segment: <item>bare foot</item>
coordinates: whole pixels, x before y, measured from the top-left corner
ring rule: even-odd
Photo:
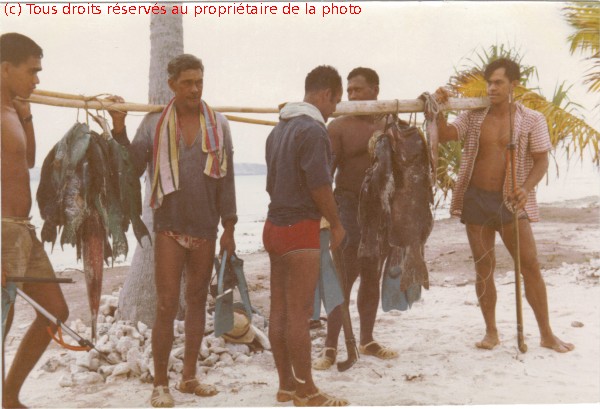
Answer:
[[[486,334],[482,340],[482,341],[475,343],[476,348],[485,349],[491,350],[496,346],[500,344],[500,342],[499,338],[497,334],[492,334],[486,333]]]
[[[552,337],[547,339],[542,339],[539,344],[543,347],[548,348],[560,353],[564,353],[572,351],[575,347],[573,344],[565,342],[561,340],[556,336],[552,335]]]

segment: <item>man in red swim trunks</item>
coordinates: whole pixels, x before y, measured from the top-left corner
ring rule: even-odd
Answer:
[[[267,179],[267,190],[271,199],[263,236],[265,248],[269,253],[271,265],[271,304],[269,337],[279,377],[279,390],[276,397],[279,402],[294,401],[295,406],[348,406],[347,400],[334,398],[320,391],[313,382],[311,371],[311,343],[309,331],[309,320],[312,314],[314,294],[319,273],[320,250],[319,235],[320,220],[323,215],[330,224],[332,249],[340,244],[345,234],[337,213],[337,207],[333,196],[331,171],[332,153],[325,122],[334,111],[342,95],[341,78],[335,69],[329,66],[318,66],[306,76],[304,102],[287,104],[280,112],[280,121],[268,137],[266,145]]]

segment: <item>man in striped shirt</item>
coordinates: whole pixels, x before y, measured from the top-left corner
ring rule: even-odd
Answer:
[[[475,264],[476,276],[476,291],[486,326],[486,333],[483,339],[475,344],[478,348],[491,349],[500,343],[495,317],[496,293],[494,280],[495,258],[494,250],[496,230],[512,256],[515,241],[513,230],[513,211],[518,211],[520,257],[526,297],[534,312],[539,327],[541,338],[540,345],[558,352],[567,352],[574,349],[574,345],[562,341],[553,334],[549,321],[546,288],[538,263],[536,246],[530,223],[539,220],[539,211],[535,196],[535,187],[546,173],[548,166],[548,155],[551,145],[546,122],[543,115],[518,103],[511,104],[509,99],[520,78],[520,67],[512,60],[501,58],[487,65],[484,75],[486,80],[490,107],[479,110],[463,112],[450,126],[442,114],[437,117],[440,142],[459,140],[463,142],[463,153],[457,182],[453,192],[451,215],[460,217],[465,225]],[[510,115],[514,123],[513,131],[516,142],[516,187],[512,189],[511,176],[507,169],[507,147],[510,142]],[[435,93],[438,100],[444,102],[448,96],[447,91],[441,88]]]

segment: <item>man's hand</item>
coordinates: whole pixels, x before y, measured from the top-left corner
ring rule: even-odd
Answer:
[[[340,224],[335,225],[337,226],[330,226],[330,248],[331,250],[335,250],[342,242],[344,238],[346,233],[342,225]]]
[[[511,204],[518,210],[519,210],[523,209],[527,201],[528,191],[523,187],[517,187],[512,194],[509,195],[508,198]]]
[[[451,92],[446,88],[444,87],[440,87],[434,92],[433,96],[439,104],[445,104],[451,96]]]
[[[125,128],[125,119],[127,115],[127,111],[120,111],[111,109],[109,105],[108,111],[112,119],[113,125],[113,130],[117,133],[121,133]],[[114,95],[107,98],[109,100],[115,103],[123,103],[125,102],[123,98],[116,95]]]
[[[220,240],[220,250],[219,254],[222,255],[225,250],[227,250],[228,257],[234,254],[235,250],[236,250],[236,246],[234,238],[234,228],[225,228]]]

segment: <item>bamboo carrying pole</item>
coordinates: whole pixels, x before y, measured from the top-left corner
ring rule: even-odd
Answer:
[[[85,109],[102,110],[111,109],[134,112],[160,112],[165,106],[134,103],[115,103],[99,96],[92,97],[39,90],[35,90],[28,100],[33,103],[55,106]],[[424,102],[420,99],[411,99],[410,100],[356,101],[340,102],[332,116],[349,115],[363,115],[424,112]],[[449,98],[448,103],[440,105],[440,109],[445,111],[454,110],[467,110],[483,108],[489,106],[489,100],[485,98]],[[264,108],[224,106],[220,107],[213,107],[214,110],[223,113],[277,114],[280,110],[276,108]],[[233,121],[274,126],[277,122],[227,115],[228,119]]]

